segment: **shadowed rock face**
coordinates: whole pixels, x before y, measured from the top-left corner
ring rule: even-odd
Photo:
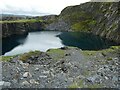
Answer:
[[[14,35],[13,35],[9,38],[3,38],[2,41],[0,39],[0,43],[1,41],[2,43],[2,48],[1,51],[2,49],[2,54],[0,55],[3,55],[7,52],[11,50],[19,45],[24,43],[25,41],[26,36],[27,38],[27,34],[23,34],[25,35],[16,35],[18,36]],[[22,42],[18,42],[18,40],[20,40],[21,38]]]
[[[23,34],[21,35],[28,33],[30,31],[34,31],[41,30],[43,28],[42,24],[38,22],[30,23],[23,23],[19,22],[21,23],[3,23],[2,26],[2,36],[3,38],[6,37],[16,34],[14,35],[20,35]]]

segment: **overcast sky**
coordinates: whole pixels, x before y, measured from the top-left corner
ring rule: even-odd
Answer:
[[[66,6],[75,5],[79,5],[81,3],[87,2],[91,0],[0,0],[0,11],[2,11],[2,13],[6,13],[17,14],[34,15],[54,14],[59,14],[63,8],[64,9]]]

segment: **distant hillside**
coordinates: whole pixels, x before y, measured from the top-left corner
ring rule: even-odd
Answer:
[[[0,20],[6,21],[5,20],[9,21],[12,20],[16,20],[23,19],[32,18],[32,16],[20,15],[7,14],[0,14]]]

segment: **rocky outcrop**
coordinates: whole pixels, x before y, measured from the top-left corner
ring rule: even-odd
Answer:
[[[70,31],[70,24],[64,20],[60,18],[58,17],[60,16],[54,15],[49,15],[47,16],[43,16],[42,19],[46,22],[45,27],[46,30],[50,30],[59,31]]]
[[[96,13],[96,16],[95,14],[94,18],[97,22],[94,28],[93,29],[92,33],[97,34],[95,35],[99,35],[108,39],[115,41],[120,44],[120,34],[119,21],[120,23],[119,12],[118,7],[119,3],[118,2],[116,3],[100,3],[98,9],[101,13]],[[97,11],[96,9],[92,10],[94,11],[93,13],[97,12]],[[92,5],[95,9],[94,5],[95,4]]]
[[[29,32],[29,31],[33,31],[42,30],[44,26],[42,23],[38,22],[22,22],[18,23],[14,22],[15,23],[11,22],[13,23],[1,23],[2,25],[2,37],[4,38],[15,34],[16,35],[25,34]]]
[[[118,25],[120,20],[119,15],[119,3],[117,2],[88,2],[83,4],[75,6],[69,6],[62,10],[61,14],[58,16],[57,21],[53,22],[46,27],[48,29],[53,30],[57,30],[74,31],[78,31],[91,32],[97,35],[99,35],[106,38],[116,42],[120,44],[120,32],[119,27]]]
[[[56,24],[56,22],[50,23],[52,24],[47,25],[45,29],[48,30],[50,30],[59,31],[57,30],[62,31],[72,31],[69,24],[67,23],[63,20],[59,20]]]

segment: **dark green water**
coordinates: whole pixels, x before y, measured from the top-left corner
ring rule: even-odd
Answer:
[[[40,31],[38,32],[31,32],[27,35],[18,36],[16,35],[10,37],[2,40],[2,54],[5,55],[14,55],[27,52],[36,50],[45,51],[51,48],[59,48],[65,46],[72,46],[77,47],[84,50],[98,50],[108,48],[112,45],[115,45],[115,43],[109,41],[98,36],[96,36],[92,34],[76,32],[64,32],[48,31]]]

